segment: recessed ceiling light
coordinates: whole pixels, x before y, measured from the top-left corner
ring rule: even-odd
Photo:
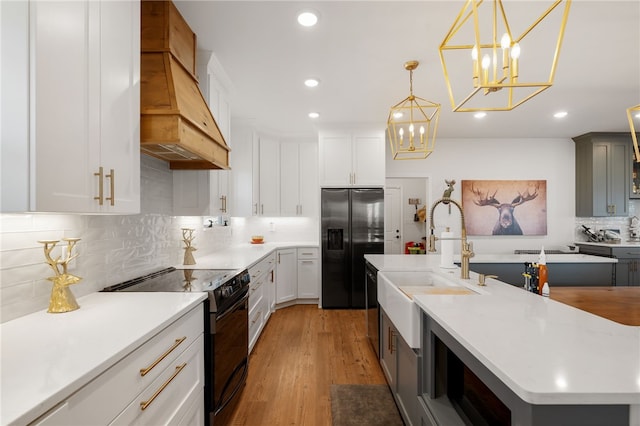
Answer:
[[[565,111],[561,111],[554,114],[555,119],[556,118],[563,118],[567,116],[569,114]]]
[[[315,13],[308,11],[299,14],[297,18],[298,23],[303,26],[307,27],[311,27],[315,25],[317,23],[318,19],[317,15]]]
[[[640,118],[640,112],[635,114],[635,118]]]
[[[476,119],[480,119],[485,117],[487,114],[484,112],[478,112],[474,114],[474,116]]]
[[[314,78],[309,78],[304,81],[305,86],[310,87],[310,88],[318,86],[319,82],[320,81]]]
[[[319,117],[319,113],[315,112],[311,112],[307,115],[311,118],[314,119]]]
[[[393,115],[394,118],[398,119],[402,117],[403,115],[403,113],[401,112],[395,112]]]

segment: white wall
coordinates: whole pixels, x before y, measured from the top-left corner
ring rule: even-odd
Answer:
[[[525,180],[538,179],[547,180],[547,236],[474,236],[468,238],[474,242],[475,253],[513,253],[513,249],[539,249],[543,244],[545,248],[564,249],[575,240],[575,167],[574,142],[570,139],[438,139],[433,153],[425,160],[392,160],[387,146],[386,173],[388,177],[424,176],[429,178],[427,209],[441,196],[446,187],[445,180],[455,179],[457,183],[451,198],[461,201],[460,182],[464,180]],[[437,236],[449,225],[456,236],[460,234],[460,217],[454,206],[450,216],[446,207],[439,204],[434,215]],[[459,245],[455,250],[459,254]]]

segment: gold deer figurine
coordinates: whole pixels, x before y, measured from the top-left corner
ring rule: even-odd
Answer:
[[[80,308],[73,294],[68,287],[79,282],[82,278],[76,276],[68,273],[68,266],[69,262],[77,257],[77,253],[72,255],[73,249],[80,238],[63,238],[62,241],[68,242],[64,260],[61,255],[54,259],[50,256],[52,252],[59,240],[43,240],[38,242],[44,245],[44,252],[46,259],[46,263],[51,267],[55,274],[54,278],[49,276],[48,280],[53,282],[49,306],[47,312],[52,313],[61,313],[73,311]],[[62,270],[59,269],[62,265]]]
[[[183,240],[185,244],[185,249],[184,247],[185,252],[183,264],[186,265],[192,265],[197,264],[192,253],[198,249],[192,246],[192,242],[195,238],[194,233],[195,229],[187,228],[182,228]]]

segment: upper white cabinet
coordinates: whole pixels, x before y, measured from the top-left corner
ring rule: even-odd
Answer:
[[[384,186],[385,176],[385,142],[384,131],[345,131],[341,132],[320,132],[319,143],[320,187],[338,187],[361,186],[375,187]]]
[[[213,216],[228,215],[228,208],[229,171],[225,170],[218,170],[214,171],[204,170],[197,171],[193,170],[173,170],[173,214],[179,216]]]
[[[233,203],[232,212],[233,216],[318,216],[318,200],[319,196],[318,177],[318,150],[316,141],[281,141],[277,137],[258,132],[249,123],[233,123],[233,150],[231,154],[232,173],[231,182]]]
[[[311,143],[281,142],[280,147],[280,216],[318,216],[318,199],[319,195],[317,166],[318,160],[317,144]]]
[[[259,201],[257,209],[257,214],[261,216],[279,216],[279,184],[280,178],[279,171],[279,142],[275,138],[268,136],[259,136]]]
[[[85,1],[69,2],[46,1],[21,4],[2,3],[2,35],[8,39],[15,39],[18,47],[2,51],[2,71],[3,105],[16,104],[13,112],[2,107],[2,212],[31,211],[93,213],[138,213],[140,209],[139,84],[140,42],[140,2]]]

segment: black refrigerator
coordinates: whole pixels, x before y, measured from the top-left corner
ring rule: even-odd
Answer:
[[[321,232],[322,254],[322,308],[365,308],[365,254],[384,254],[384,191],[380,188],[323,188],[321,192]]]

